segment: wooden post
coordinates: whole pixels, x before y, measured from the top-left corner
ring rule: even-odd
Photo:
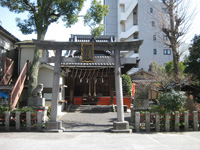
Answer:
[[[31,112],[26,112],[26,130],[29,131],[31,130]]]
[[[71,76],[70,87],[70,105],[74,104],[73,103],[74,93],[74,86],[75,88],[74,83],[75,79],[72,77]]]
[[[180,128],[179,127],[180,120],[179,122],[179,111],[175,111],[175,131],[178,132],[179,132]]]
[[[88,95],[90,98],[91,94],[91,79],[89,79],[89,91]]]
[[[15,114],[16,120],[16,130],[20,130],[20,112],[16,112]]]
[[[96,83],[94,78],[94,97],[96,97],[97,96],[96,91]]]
[[[165,112],[165,131],[168,132],[170,131],[170,119],[169,112]]]
[[[8,131],[9,131],[10,127],[10,112],[5,112],[5,130]]]
[[[184,130],[187,131],[189,130],[189,120],[188,113],[189,115],[188,111],[184,111],[184,124],[185,122]]]
[[[54,72],[53,85],[52,94],[51,109],[51,122],[57,122],[57,108],[58,104],[59,88],[59,84],[61,69],[61,53],[62,49],[61,51],[60,49],[56,51],[55,61]]]
[[[145,117],[146,122],[145,123],[146,132],[150,132],[150,112],[146,112]]]
[[[110,79],[109,89],[110,91],[110,100],[111,98],[110,103],[112,106],[114,103],[114,97],[113,84],[113,78],[115,77],[111,76],[110,76],[109,80]]]
[[[155,117],[156,121],[156,132],[160,132],[160,116],[158,112],[156,112],[155,115],[156,119]]]
[[[140,132],[140,112],[135,112],[135,130],[137,133]]]
[[[120,122],[124,122],[124,115],[123,100],[122,82],[121,71],[120,53],[119,49],[118,51],[117,49],[114,54],[115,70],[115,86],[116,92],[117,108],[117,121]]]
[[[193,127],[194,131],[198,131],[198,112],[197,111],[193,111]]]

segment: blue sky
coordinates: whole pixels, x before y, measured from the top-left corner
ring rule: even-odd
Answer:
[[[45,40],[67,41],[68,41],[71,34],[90,34],[90,28],[83,25],[83,18],[79,18],[79,22],[72,26],[71,28],[67,28],[65,27],[63,22],[61,21],[58,22],[60,23],[54,23],[49,26],[47,33],[45,37]],[[15,18],[18,17],[19,17],[22,19],[27,19],[27,17],[28,13],[20,14],[16,14],[11,12],[6,8],[4,8],[0,7],[0,21],[1,21],[0,25],[6,29],[8,31],[19,39],[22,40],[30,40],[35,39],[37,38],[36,34],[27,35],[23,35],[19,29],[16,24]],[[82,11],[81,14],[84,14],[89,6],[90,2],[90,0],[87,0],[86,4],[85,2],[85,7]]]
[[[58,23],[54,23],[49,26],[48,31],[46,35],[45,40],[67,41],[68,41],[69,38],[71,34],[90,34],[90,28],[83,25],[83,20],[84,19],[80,18],[78,23],[72,26],[72,28],[66,28],[61,21],[57,24]],[[16,14],[11,12],[6,8],[4,8],[0,7],[0,19],[1,23],[0,24],[7,30],[21,40],[27,40],[36,39],[36,35],[35,34],[29,35],[24,35],[20,32],[18,26],[17,28],[15,18],[18,17],[26,19],[28,14]],[[196,34],[200,34],[200,13],[198,13],[195,18],[191,19],[192,23],[192,26],[190,31],[186,37],[186,42],[190,42],[194,36]],[[193,7],[197,7],[197,11],[199,11],[200,9],[199,0],[189,0]],[[83,15],[89,5],[90,0],[87,0],[87,1],[85,4],[86,7],[83,9],[82,13]]]

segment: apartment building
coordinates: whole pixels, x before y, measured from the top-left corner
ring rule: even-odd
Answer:
[[[158,63],[159,65],[163,65],[169,61],[172,61],[172,52],[170,48],[163,43],[168,41],[166,36],[161,30],[161,26],[163,22],[167,23],[165,15],[167,15],[166,9],[160,0],[104,0],[104,4],[109,5],[110,11],[104,20],[105,26],[105,35],[115,35],[117,41],[131,41],[140,39],[144,41],[139,50],[139,56],[138,56],[140,60],[139,64],[139,68],[142,68],[147,71],[150,65],[153,61]],[[137,54],[133,52],[128,52],[125,57],[130,57]]]

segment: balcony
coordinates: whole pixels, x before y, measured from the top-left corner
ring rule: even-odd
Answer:
[[[139,25],[135,25],[133,26],[127,30],[128,31],[122,32],[120,33],[120,37],[118,38],[122,39],[126,39],[132,35],[136,32],[138,32],[139,31],[138,26]]]
[[[122,22],[126,21],[128,17],[131,13],[138,3],[138,0],[133,0],[129,7],[127,7],[129,8],[124,11],[126,12],[121,12],[120,21],[121,22]],[[120,1],[120,5],[127,3],[125,2],[127,1],[121,0]]]

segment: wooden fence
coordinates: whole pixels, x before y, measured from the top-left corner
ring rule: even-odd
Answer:
[[[33,128],[36,128],[37,131],[41,131],[42,129],[43,122],[42,119],[43,116],[42,112],[37,112],[37,114],[31,114],[31,112],[26,112],[26,114],[20,114],[20,112],[16,112],[15,114],[10,114],[10,112],[5,112],[5,114],[4,115],[0,115],[0,125],[3,130],[8,131],[14,130],[19,131],[23,129],[27,130],[25,131],[29,131]]]
[[[141,132],[142,130],[148,132],[154,131],[156,132],[167,131],[165,132],[173,131],[177,132],[182,131],[197,131],[199,130],[199,126],[200,114],[199,115],[197,111],[195,111],[191,114],[190,115],[188,111],[186,111],[182,114],[181,114],[177,111],[173,114],[169,114],[171,113],[167,112],[163,115],[160,115],[158,112],[154,113],[147,112],[143,115],[140,114],[140,112],[135,112],[134,121],[133,125],[134,127],[135,132]]]

